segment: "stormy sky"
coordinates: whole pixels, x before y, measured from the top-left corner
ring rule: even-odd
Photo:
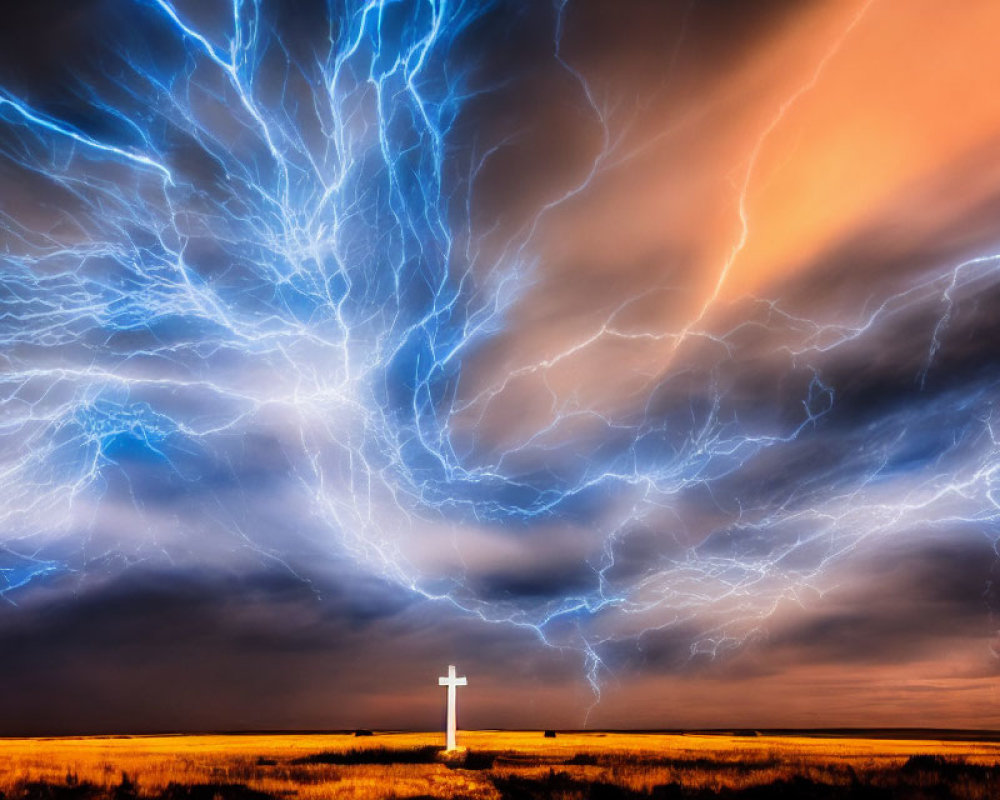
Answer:
[[[436,678],[452,662],[470,681],[460,694],[460,724],[469,727],[997,727],[997,630],[1000,518],[1000,322],[1000,98],[994,53],[1000,6],[983,0],[948,9],[932,1],[566,0],[562,2],[42,0],[4,4],[0,57],[0,735],[88,732],[439,727],[445,710]]]

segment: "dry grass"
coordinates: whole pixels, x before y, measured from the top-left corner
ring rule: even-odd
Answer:
[[[199,797],[253,800],[252,791],[276,798],[324,799],[328,798],[455,797],[496,800],[506,797],[591,797],[591,787],[601,786],[605,797],[639,797],[675,783],[684,797],[737,796],[739,792],[798,780],[800,792],[782,796],[841,796],[809,794],[816,786],[848,796],[861,785],[889,797],[953,797],[977,800],[1000,796],[1000,743],[980,742],[811,737],[573,733],[546,740],[539,732],[461,732],[460,744],[469,749],[468,761],[452,764],[437,762],[433,748],[442,746],[441,733],[387,733],[358,738],[348,735],[294,735],[99,737],[0,740],[0,792],[9,797],[92,800],[96,798],[196,798],[177,787],[198,787]],[[945,762],[917,759],[907,764],[909,758],[928,754],[945,758]]]

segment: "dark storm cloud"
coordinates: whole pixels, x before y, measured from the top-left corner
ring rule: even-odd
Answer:
[[[904,665],[921,657],[933,656],[970,641],[980,641],[990,636],[995,625],[996,596],[990,588],[997,577],[993,548],[980,538],[959,534],[962,545],[932,545],[916,552],[899,549],[884,554],[877,564],[856,562],[844,576],[845,586],[832,591],[823,603],[788,619],[779,613],[774,624],[752,636],[747,646],[753,653],[753,658],[713,659],[709,654],[692,652],[690,644],[694,632],[682,625],[665,630],[645,632],[636,643],[608,644],[601,654],[626,674],[671,673],[679,675],[705,675],[716,680],[742,680],[763,675],[779,675],[795,668],[833,664],[849,669],[856,666]]]
[[[568,722],[570,716],[547,697],[544,687],[562,684],[578,670],[576,660],[541,654],[525,640],[532,636],[494,627],[481,628],[439,609],[430,616],[426,607],[401,598],[384,583],[346,578],[320,596],[315,587],[293,577],[264,573],[240,577],[210,572],[166,573],[132,569],[120,578],[88,589],[75,599],[46,600],[28,595],[22,608],[5,610],[0,618],[5,654],[0,666],[1,735],[281,728],[436,727],[439,709],[436,678],[442,664],[457,657],[481,688],[479,700],[466,703],[465,719],[485,726],[492,718],[516,725],[517,716],[492,703],[489,688],[503,679],[491,667],[512,651],[534,652],[512,671],[524,685],[515,689],[533,704],[538,698],[545,713]]]
[[[595,577],[593,569],[585,565],[568,565],[562,569],[547,566],[536,571],[522,567],[510,572],[495,572],[478,575],[470,584],[470,589],[478,595],[493,600],[517,600],[526,598],[549,597],[561,597],[588,590],[594,586]]]
[[[958,534],[961,545],[940,544],[912,552],[898,550],[886,554],[878,565],[855,565],[851,575],[853,591],[835,592],[835,599],[814,612],[771,633],[762,647],[777,651],[779,659],[800,663],[827,663],[904,664],[918,657],[946,652],[955,642],[989,638],[995,625],[996,596],[992,586],[997,575],[993,548],[981,538]]]

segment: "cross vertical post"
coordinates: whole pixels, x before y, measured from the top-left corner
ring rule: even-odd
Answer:
[[[452,751],[457,749],[456,740],[456,687],[467,685],[467,677],[456,677],[456,668],[453,664],[448,666],[448,677],[439,677],[439,686],[448,686],[447,705],[447,728],[446,751]]]

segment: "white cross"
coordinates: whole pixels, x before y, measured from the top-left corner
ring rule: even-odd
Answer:
[[[467,677],[456,677],[456,668],[453,664],[448,666],[448,677],[439,677],[439,686],[448,686],[447,725],[447,735],[446,750],[456,750],[456,686],[467,686]]]

